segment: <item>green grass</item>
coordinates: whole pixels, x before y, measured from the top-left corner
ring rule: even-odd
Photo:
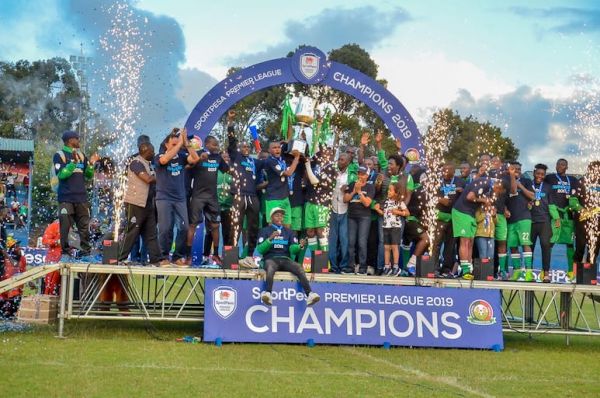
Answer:
[[[57,397],[75,396],[96,397],[166,396],[301,396],[306,397],[335,396],[409,396],[413,397],[454,396],[518,396],[541,397],[570,396],[598,396],[597,376],[600,369],[600,339],[592,337],[572,337],[568,347],[565,343],[565,337],[548,335],[529,337],[525,335],[509,334],[505,337],[505,351],[499,353],[474,350],[421,349],[336,346],[318,346],[311,348],[302,345],[228,344],[218,347],[207,344],[189,344],[175,342],[176,337],[200,334],[200,325],[186,323],[152,324],[153,335],[149,334],[145,322],[106,322],[81,320],[66,322],[66,339],[56,339],[54,327],[39,327],[28,333],[0,333],[0,396]]]

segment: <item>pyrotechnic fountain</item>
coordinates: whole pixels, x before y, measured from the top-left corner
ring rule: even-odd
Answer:
[[[99,40],[102,52],[110,54],[110,61],[101,72],[103,80],[108,80],[108,92],[102,98],[109,105],[109,116],[114,126],[111,153],[116,168],[115,172],[114,193],[114,239],[118,241],[118,233],[121,220],[121,209],[127,182],[126,177],[127,157],[133,152],[127,143],[132,142],[135,133],[135,125],[139,118],[139,99],[141,75],[145,62],[143,53],[147,45],[144,37],[150,34],[144,26],[147,21],[135,16],[131,6],[125,2],[118,2],[106,8],[106,12],[112,16],[112,25]]]
[[[443,178],[442,175],[442,169],[448,149],[448,131],[449,127],[447,121],[442,114],[436,113],[434,116],[432,126],[423,138],[423,145],[425,153],[425,160],[427,167],[427,174],[423,176],[421,182],[424,188],[426,200],[424,212],[424,218],[423,223],[426,228],[430,244],[434,242],[437,235],[437,207],[439,199],[438,193],[440,192]]]
[[[581,79],[579,84],[586,84],[576,94],[572,107],[576,119],[574,123],[574,130],[578,138],[579,159],[585,164],[600,160],[600,114],[598,110],[600,106],[600,83],[594,79]],[[584,223],[587,237],[589,261],[594,265],[597,258],[593,258],[597,250],[600,231],[600,168],[597,164],[593,164],[588,167],[583,180],[583,186],[580,193],[584,200],[581,204],[585,208],[581,213],[581,218]]]

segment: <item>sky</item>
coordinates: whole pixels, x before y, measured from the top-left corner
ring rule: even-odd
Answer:
[[[388,89],[404,104],[423,131],[435,109],[450,106],[464,116],[471,115],[499,126],[521,149],[520,160],[529,168],[539,161],[553,166],[558,157],[570,158],[573,171],[583,168],[583,161],[598,157],[600,100],[598,95],[600,74],[600,4],[596,1],[409,1],[305,0],[301,2],[259,1],[232,1],[122,0],[131,6],[134,15],[148,32],[140,97],[143,101],[138,129],[161,137],[168,127],[183,122],[204,93],[225,76],[230,66],[247,66],[260,61],[284,56],[300,44],[311,44],[326,52],[348,43],[356,43],[368,51],[379,67],[379,77],[388,80]],[[114,2],[99,0],[0,0],[0,60],[37,59],[76,54],[81,51],[97,60],[96,68],[110,74],[110,54],[99,49],[99,39],[112,24],[105,10]],[[104,92],[102,76],[94,80],[93,89]]]

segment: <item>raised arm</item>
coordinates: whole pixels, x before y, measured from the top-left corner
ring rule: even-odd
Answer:
[[[160,165],[165,165],[173,159],[181,149],[181,148],[183,144],[183,139],[180,139],[174,146],[168,149],[165,153],[160,156],[159,157],[159,161]]]
[[[367,131],[363,131],[361,138],[360,145],[358,151],[358,160],[359,164],[362,164],[364,160],[364,156],[366,145],[369,145],[368,144],[370,140],[369,134]]]
[[[290,176],[295,172],[299,162],[300,152],[296,150],[293,151],[294,158],[291,164],[288,168],[286,168],[282,175],[289,177]]]

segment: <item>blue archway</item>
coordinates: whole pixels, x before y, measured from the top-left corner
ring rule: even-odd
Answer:
[[[266,88],[278,85],[296,83],[325,85],[350,95],[369,106],[384,122],[394,136],[401,139],[405,152],[421,153],[420,133],[412,117],[398,99],[383,86],[368,76],[343,64],[328,60],[322,51],[313,47],[304,47],[296,52],[293,57],[274,59],[250,66],[223,80],[214,86],[197,104],[188,118],[185,125],[189,133],[197,134],[203,139],[228,109],[247,96]]]

